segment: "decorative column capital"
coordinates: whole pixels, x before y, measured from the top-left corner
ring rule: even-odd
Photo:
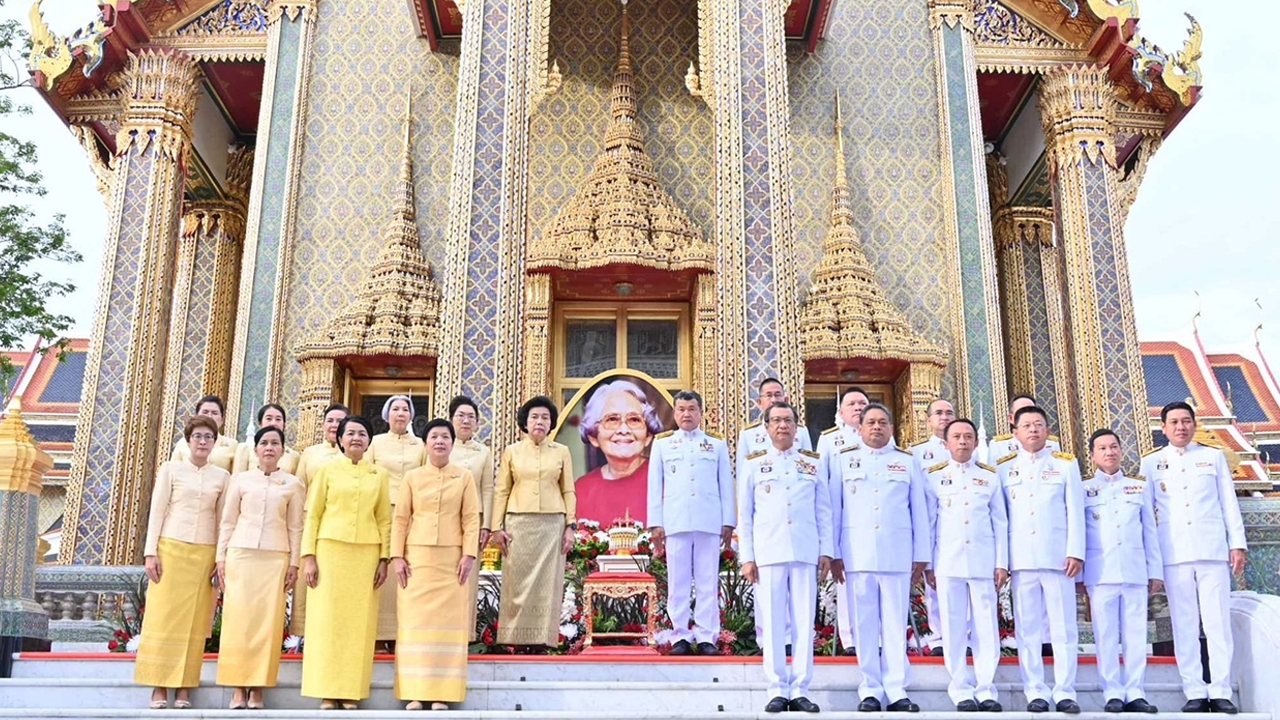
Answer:
[[[267,7],[267,20],[269,25],[277,23],[286,15],[290,21],[296,21],[301,14],[305,22],[314,23],[316,18],[316,12],[319,0],[270,0]]]
[[[0,423],[0,491],[27,493],[38,497],[42,489],[44,475],[54,466],[51,457],[39,447],[22,418],[20,397],[15,396],[10,402]]]
[[[241,144],[232,146],[228,152],[228,163],[225,183],[227,196],[247,206],[252,179],[254,160],[254,147]]]
[[[123,106],[120,129],[117,134],[117,153],[122,155],[128,152],[162,154],[173,161],[181,157],[192,138],[194,118],[201,74],[197,63],[184,53],[162,49],[143,49],[128,55],[122,84]]]
[[[183,206],[181,237],[184,241],[199,238],[207,238],[219,241],[242,243],[245,235],[245,211],[243,205],[234,200],[228,201],[211,201],[189,202]]]
[[[996,246],[998,250],[1020,245],[1030,248],[1053,247],[1055,243],[1054,215],[1051,209],[1039,207],[1003,207],[996,212],[994,225]]]
[[[958,24],[969,32],[973,33],[975,25],[974,21],[975,11],[973,0],[929,0],[928,4],[930,15],[930,26],[936,30],[944,25],[954,28]]]
[[[1115,167],[1114,127],[1117,108],[1116,93],[1107,68],[1100,66],[1075,65],[1061,68],[1045,74],[1040,89],[1042,122],[1050,159],[1059,166],[1070,165],[1086,160],[1095,165],[1101,156],[1110,166]]]

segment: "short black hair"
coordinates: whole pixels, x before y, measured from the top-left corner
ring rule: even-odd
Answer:
[[[1038,405],[1038,401],[1033,395],[1026,393],[1019,393],[1010,398],[1008,404],[1010,408],[1016,402],[1021,399],[1030,400],[1034,404]]]
[[[1119,443],[1119,435],[1109,428],[1101,428],[1094,431],[1089,438],[1089,449],[1091,453],[1095,450],[1095,441],[1106,436],[1111,436],[1116,438],[1117,443]]]
[[[531,411],[536,408],[544,408],[548,410],[550,414],[550,423],[553,429],[557,424],[559,412],[552,399],[544,395],[540,395],[529,399],[519,408],[517,416],[517,422],[519,430],[524,433],[528,433],[528,417]]]
[[[282,416],[287,422],[287,414],[285,410],[281,405],[274,403],[268,403],[259,408],[256,415],[256,420],[258,425],[261,425],[265,412],[269,409],[275,409],[279,411]]]
[[[429,421],[424,428],[422,435],[424,439],[428,436],[431,430],[437,427],[443,427],[447,428],[452,439],[456,440],[456,432],[451,422],[443,418],[436,418]]]
[[[479,410],[477,405],[470,397],[463,395],[458,395],[451,399],[448,406],[448,417],[451,418],[461,406],[470,406],[475,413],[479,418]],[[428,429],[430,428],[430,424],[428,424]]]
[[[798,423],[799,417],[795,407],[789,403],[785,402],[774,402],[765,410],[763,420],[766,425],[769,424],[770,417],[773,410],[778,409],[785,409],[791,412],[794,420]]]
[[[952,405],[953,413],[954,411],[954,404],[949,400],[945,398],[939,397],[935,397],[926,407],[927,414],[931,413],[932,406],[939,402],[947,402]],[[975,430],[976,433],[976,427]]]
[[[765,385],[772,383],[777,384],[785,390],[785,387],[781,381],[775,377],[770,376],[760,380],[757,386],[758,391],[762,392]]]
[[[263,437],[269,433],[274,433],[278,434],[282,445],[286,444],[285,436],[283,431],[273,426],[266,426],[258,429],[255,433],[253,438],[255,447],[260,443]]]
[[[890,424],[894,424],[894,416],[891,410],[884,404],[872,402],[868,404],[868,406],[863,409],[860,421],[860,424],[866,421],[868,415],[871,411],[876,410],[883,412],[886,416]]]
[[[1197,418],[1194,408],[1188,403],[1184,401],[1175,401],[1165,405],[1162,409],[1160,415],[1162,423],[1166,422],[1168,414],[1172,411],[1177,410],[1185,410],[1189,412],[1193,421]]]
[[[339,403],[333,403],[326,407],[322,414],[322,418],[326,416],[332,411],[339,410],[350,416],[350,410],[345,404]]]
[[[703,409],[703,400],[700,394],[696,390],[682,390],[676,393],[673,397],[673,407],[675,402],[682,401],[689,401],[696,402],[700,410]]]
[[[870,397],[865,390],[858,386],[849,386],[842,391],[839,398],[839,404],[843,404],[844,398],[848,395],[855,392],[860,394],[870,402]]]
[[[200,408],[207,403],[213,403],[217,405],[221,414],[225,415],[225,404],[222,398],[216,395],[205,395],[195,405],[195,413],[199,413]]]
[[[1047,425],[1048,419],[1047,413],[1041,408],[1035,405],[1032,405],[1021,408],[1015,413],[1013,423],[1016,426],[1020,418],[1026,414],[1039,414]]]
[[[336,435],[338,447],[345,452],[345,448],[342,445],[341,439],[348,424],[353,423],[361,425],[366,431],[368,435],[372,438],[374,433],[370,422],[362,416],[348,414],[339,424]]]
[[[974,422],[967,418],[957,418],[947,423],[944,429],[944,439],[948,437],[951,428],[958,424],[962,424],[970,426],[976,436],[978,431]]]

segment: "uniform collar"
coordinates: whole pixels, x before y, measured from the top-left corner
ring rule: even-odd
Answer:
[[[1122,469],[1113,474],[1108,474],[1100,469],[1096,469],[1095,479],[1111,482],[1122,480],[1126,477]]]
[[[796,456],[799,451],[799,444],[793,442],[790,448],[784,451],[779,449],[771,443],[769,446],[769,452],[773,455],[780,458],[790,458]]]
[[[691,431],[686,431],[682,429],[677,430],[678,436],[688,440],[697,440],[702,435],[702,431],[701,427],[696,427]]]
[[[1171,444],[1167,446],[1168,453],[1176,458],[1193,452],[1197,445],[1193,440],[1187,444],[1184,448],[1179,448]]]
[[[893,443],[891,442],[880,448],[875,448],[864,444],[865,447],[871,455],[883,455],[892,452],[896,449]]]
[[[953,469],[966,470],[971,469],[976,466],[975,461],[972,456],[968,462],[962,463],[951,457],[948,461],[948,466]]]
[[[1051,452],[1047,445],[1037,452],[1032,452],[1020,446],[1019,443],[1019,453],[1025,458],[1032,460],[1042,460],[1051,455]]]

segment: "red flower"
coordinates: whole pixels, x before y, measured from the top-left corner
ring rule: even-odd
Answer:
[[[108,643],[108,649],[111,651],[115,651],[120,646],[114,639]]]

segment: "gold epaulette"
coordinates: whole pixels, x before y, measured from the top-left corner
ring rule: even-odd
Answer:
[[[926,440],[919,442],[910,446],[913,449],[927,444],[931,441],[929,440]]]
[[[1065,460],[1069,460],[1073,461],[1076,459],[1074,455],[1066,452],[1059,451],[1057,452],[1053,452],[1052,456],[1058,459]]]
[[[1003,441],[1012,439],[1013,435],[1010,433],[1006,434],[998,435],[993,438],[993,441]]]
[[[715,431],[707,430],[703,432],[710,437],[721,440],[725,439],[723,434]]]
[[[1140,474],[1134,474],[1128,475],[1128,473],[1125,477],[1136,481],[1145,482],[1146,478]]]
[[[893,449],[898,452],[909,455],[913,454],[910,451],[899,446],[895,446]]]
[[[655,439],[660,439],[668,437],[674,434],[674,430],[669,430],[661,433],[655,436]]]
[[[854,451],[860,449],[860,444],[853,444],[853,445],[840,449],[840,453],[844,453]]]
[[[977,466],[990,472],[996,472],[996,468],[981,462],[976,462]]]
[[[1014,459],[1017,455],[1017,453],[1010,453],[1002,457],[997,460],[997,465],[1002,464],[1010,460]]]
[[[1048,435],[1048,440],[1050,440],[1056,442],[1060,442],[1060,440],[1059,436],[1053,435]]]
[[[761,421],[757,421],[747,426],[743,429],[746,430],[750,430],[755,428],[761,425]]]
[[[1146,457],[1160,452],[1166,448],[1163,447],[1157,447],[1143,454],[1142,457]]]
[[[752,460],[763,456],[767,454],[767,450],[759,450],[754,452],[747,455],[745,460]]]
[[[943,461],[930,466],[927,470],[928,473],[932,473],[942,469],[948,464],[948,461]]]
[[[821,432],[821,435],[826,435],[837,431],[840,429],[837,425],[827,429]]]
[[[817,459],[821,457],[819,453],[809,450],[804,449],[800,449],[800,454],[809,457]]]

